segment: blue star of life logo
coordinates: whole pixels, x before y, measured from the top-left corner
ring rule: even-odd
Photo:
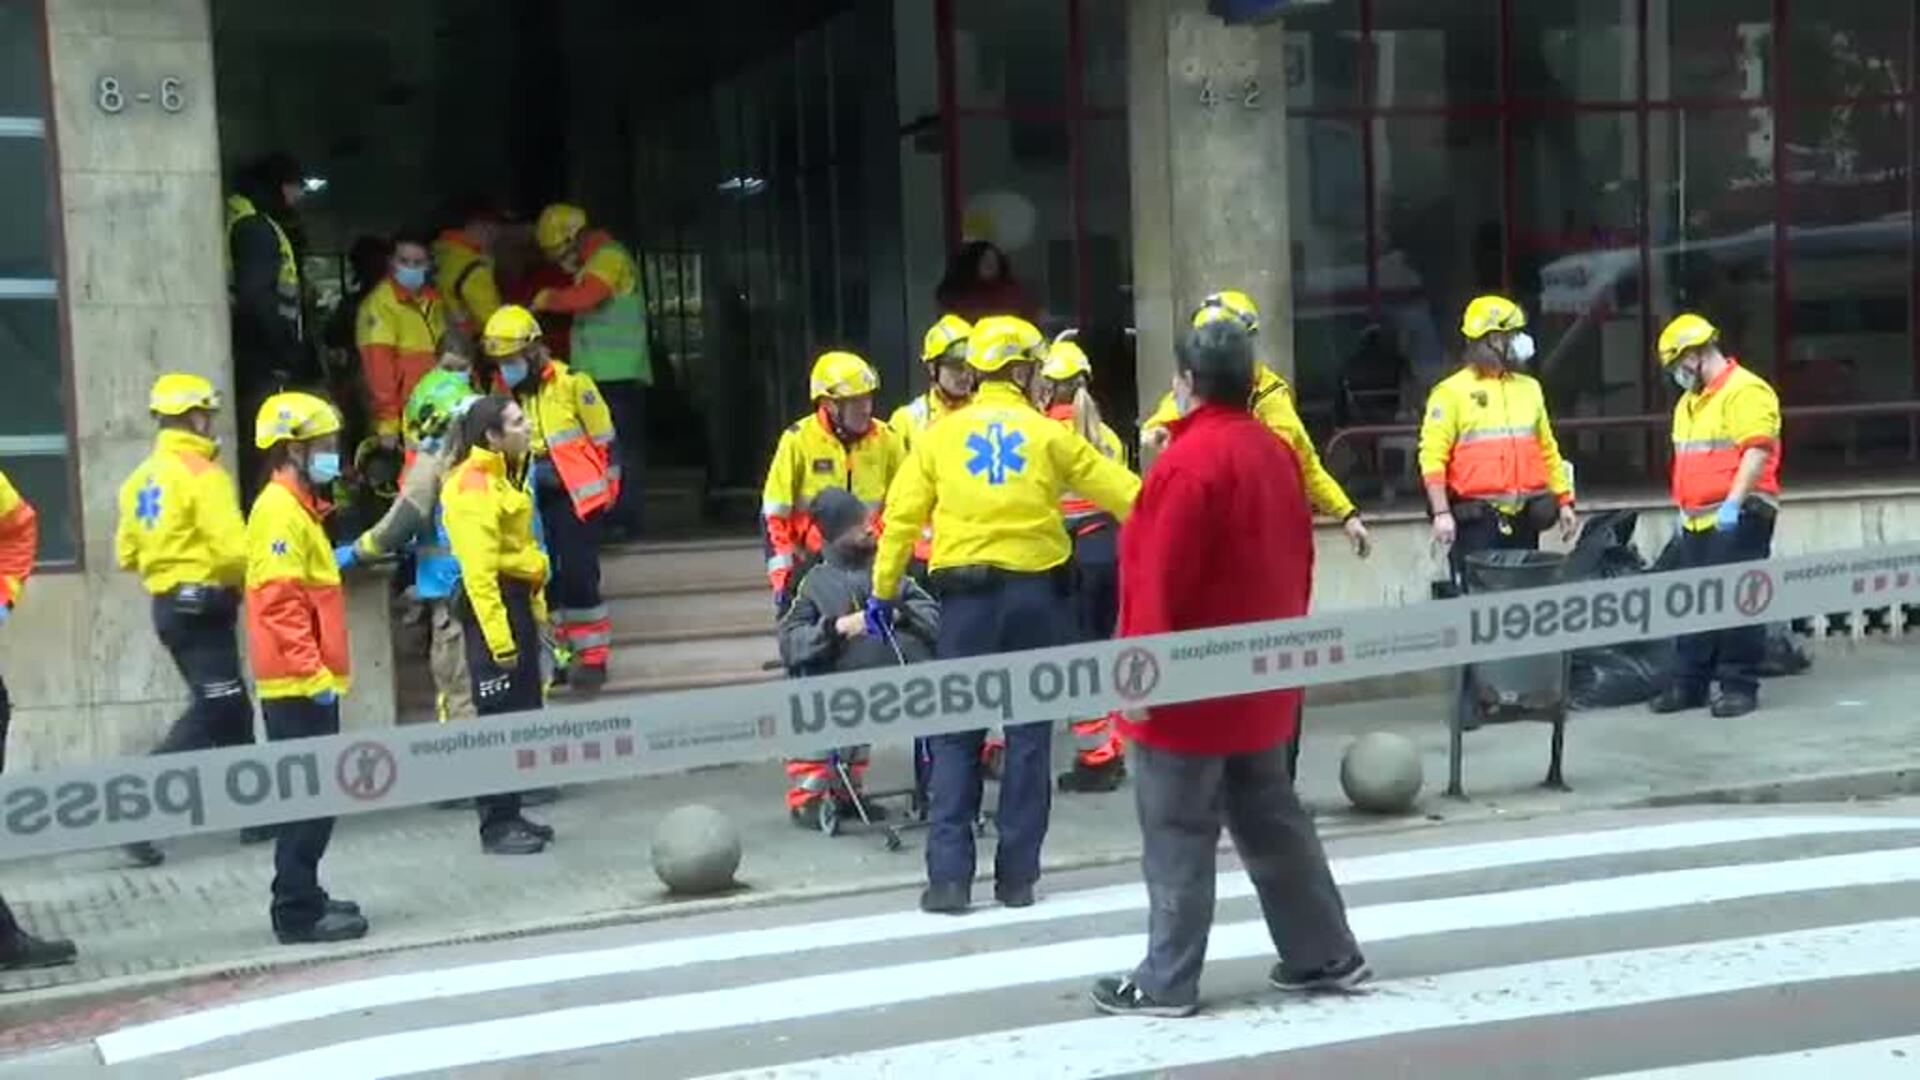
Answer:
[[[1026,440],[1024,434],[1017,431],[1009,433],[999,421],[988,425],[984,433],[976,432],[969,435],[965,444],[973,455],[967,463],[968,473],[977,476],[984,475],[988,483],[995,486],[1005,483],[1009,473],[1021,473],[1027,461],[1020,449]]]
[[[155,528],[161,515],[162,491],[154,478],[149,475],[144,485],[137,492],[136,498],[135,517],[148,529]]]
[[[272,553],[276,556],[284,557],[288,555],[289,549],[288,542],[284,539],[276,539],[271,542],[270,547]]]

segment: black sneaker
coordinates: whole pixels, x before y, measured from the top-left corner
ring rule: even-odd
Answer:
[[[363,913],[356,901],[328,898],[325,903],[325,911],[329,913],[335,913],[343,915],[359,916]]]
[[[1648,703],[1650,711],[1657,714],[1669,714],[1701,708],[1708,704],[1706,693],[1702,690],[1694,690],[1675,685],[1670,685]]]
[[[946,883],[932,883],[923,891],[920,902],[921,910],[930,913],[956,915],[966,913],[970,907],[970,888],[963,883],[950,882]]]
[[[518,817],[517,823],[533,834],[540,837],[543,841],[552,842],[556,834],[552,826],[532,821],[523,817]]]
[[[276,939],[282,944],[301,944],[322,943],[354,940],[365,936],[369,928],[367,921],[362,915],[329,910],[316,921],[300,926],[275,926]]]
[[[1126,775],[1124,760],[1116,758],[1096,766],[1088,766],[1076,763],[1071,770],[1060,774],[1057,779],[1057,789],[1064,793],[1103,793],[1113,791],[1120,787]]]
[[[1754,692],[1746,690],[1724,690],[1711,701],[1710,714],[1716,718],[1733,718],[1745,715],[1757,710],[1757,696]]]
[[[124,845],[122,851],[130,863],[137,867],[148,868],[158,866],[165,862],[165,854],[151,842],[142,841]]]
[[[1288,969],[1284,964],[1278,964],[1270,971],[1269,982],[1275,989],[1292,993],[1350,993],[1372,978],[1372,973],[1363,956],[1357,953],[1346,958],[1309,971],[1296,971]]]
[[[483,827],[481,831],[481,845],[484,853],[496,855],[527,855],[541,853],[548,843],[545,839],[527,827],[525,822],[517,819]]]
[[[42,939],[17,928],[11,938],[0,941],[0,971],[37,969],[61,966],[73,963],[77,956],[77,949],[72,941],[64,939]]]
[[[1030,883],[1012,883],[995,881],[994,894],[997,901],[1007,908],[1023,908],[1032,906],[1035,901],[1034,885]]]
[[[1172,1004],[1157,1002],[1128,977],[1105,977],[1096,981],[1090,992],[1090,998],[1097,1010],[1110,1015],[1130,1015],[1175,1018],[1190,1017],[1198,1011],[1198,1003]]]

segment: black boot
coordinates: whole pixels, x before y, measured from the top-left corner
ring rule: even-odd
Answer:
[[[932,883],[923,891],[920,903],[921,908],[924,912],[956,915],[965,913],[970,907],[970,889],[967,885],[956,882]]]
[[[78,950],[72,941],[64,939],[44,939],[36,937],[22,929],[15,928],[11,936],[0,940],[0,971],[37,969],[61,966],[74,963]]]
[[[484,853],[498,855],[524,855],[541,853],[547,845],[547,840],[529,827],[526,822],[516,818],[484,826],[481,831],[481,844]]]
[[[354,940],[365,936],[369,927],[366,919],[362,915],[334,909],[330,906],[318,920],[302,925],[275,925],[275,936],[281,944],[311,944]]]
[[[1733,718],[1745,715],[1757,710],[1757,695],[1753,690],[1743,689],[1723,689],[1720,694],[1713,699],[1710,709],[1711,715],[1716,718]]]
[[[1708,704],[1706,693],[1702,690],[1689,688],[1673,683],[1664,689],[1649,704],[1650,711],[1657,714],[1669,714],[1701,708]]]
[[[1070,771],[1059,774],[1057,781],[1058,789],[1065,793],[1101,793],[1114,791],[1120,786],[1126,775],[1124,759],[1116,757],[1098,765],[1090,766],[1077,762]]]
[[[129,862],[138,867],[148,868],[161,865],[165,862],[165,854],[151,842],[141,841],[124,845],[122,850]]]

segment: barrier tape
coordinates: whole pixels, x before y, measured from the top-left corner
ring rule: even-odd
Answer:
[[[291,820],[353,814],[548,785],[590,783],[815,752],[826,746],[888,742],[991,725],[1041,721],[1497,660],[1908,602],[1920,603],[1920,543],[1472,596],[1414,604],[753,685],[596,701],[441,725],[357,731],[331,736],[133,759],[0,777],[0,861]]]

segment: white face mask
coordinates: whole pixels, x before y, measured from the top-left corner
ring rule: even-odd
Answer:
[[[1683,363],[1674,367],[1671,374],[1674,381],[1683,392],[1692,392],[1698,389],[1701,381],[1700,374],[1696,368]]]
[[[1510,362],[1515,366],[1522,366],[1529,362],[1535,355],[1535,342],[1530,334],[1523,332],[1514,335],[1509,344],[1509,354]]]
[[[1172,381],[1172,393],[1177,416],[1184,417],[1192,411],[1193,404],[1189,385],[1176,373]]]

